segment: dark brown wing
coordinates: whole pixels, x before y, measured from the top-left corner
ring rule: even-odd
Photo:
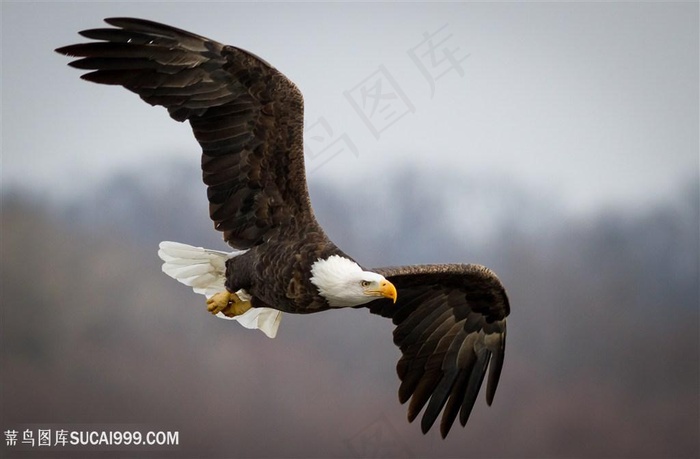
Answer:
[[[497,277],[489,269],[476,265],[419,265],[394,268],[373,269],[384,276],[397,287],[398,299],[395,305],[390,300],[378,300],[368,304],[372,313],[392,318],[395,325],[394,341],[403,354],[397,365],[397,370],[401,383],[399,390],[400,403],[410,400],[408,418],[412,422],[427,403],[421,424],[423,434],[429,430],[442,411],[440,431],[445,438],[459,412],[462,426],[466,424],[490,362],[486,394],[487,404],[492,403],[503,364],[506,333],[506,317],[509,313],[509,304],[505,291]]]
[[[224,233],[224,239],[235,248],[245,249],[266,241],[277,231],[289,224],[317,225],[310,207],[303,162],[303,97],[294,84],[266,62],[252,54],[173,27],[145,20],[126,18],[111,18],[104,21],[118,28],[93,29],[80,32],[83,36],[100,41],[57,48],[58,53],[82,58],[69,64],[74,67],[93,71],[82,76],[86,80],[104,84],[120,85],[136,93],[149,104],[167,107],[171,117],[179,121],[189,120],[196,138],[203,150],[202,160],[203,178],[207,186],[211,217],[217,229]]]

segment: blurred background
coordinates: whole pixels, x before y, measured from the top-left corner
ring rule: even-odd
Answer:
[[[179,432],[180,447],[146,452],[82,452],[80,456],[261,457],[696,457],[700,454],[699,327],[698,3],[307,4],[157,3],[2,3],[2,160],[0,429],[13,430],[121,425]],[[401,353],[392,345],[392,324],[361,309],[300,316],[285,315],[276,339],[207,315],[203,298],[161,273],[156,251],[160,240],[173,240],[223,250],[227,249],[208,218],[206,196],[198,168],[199,150],[187,126],[172,121],[163,109],[150,107],[125,90],[84,83],[53,48],[81,41],[76,31],[98,27],[109,16],[136,16],[167,23],[255,52],[289,76],[305,94],[307,166],[311,196],[317,217],[335,242],[365,266],[442,262],[478,262],[495,270],[507,288],[512,307],[505,366],[492,408],[480,397],[466,429],[454,428],[447,440],[406,421],[406,407],[398,404],[395,365]],[[1,442],[3,457],[27,457],[40,450]]]

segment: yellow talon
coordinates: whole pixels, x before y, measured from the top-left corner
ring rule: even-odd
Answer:
[[[228,290],[224,290],[224,291],[214,294],[211,298],[207,299],[207,310],[213,314],[216,314],[226,308],[229,304],[231,300],[231,294]]]
[[[233,317],[244,314],[246,312],[252,307],[250,301],[243,301],[234,293],[225,290],[225,291],[217,293],[207,300],[207,307],[208,311],[215,315],[220,312],[229,317]]]
[[[239,301],[230,303],[228,307],[224,308],[221,312],[228,317],[233,317],[244,314],[246,312],[252,307],[250,301],[241,301],[237,295],[233,294],[233,296]]]

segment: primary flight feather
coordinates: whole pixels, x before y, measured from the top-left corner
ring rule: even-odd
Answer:
[[[163,271],[207,297],[208,310],[220,317],[236,320],[247,328],[258,328],[272,338],[276,335],[282,312],[309,313],[344,307],[366,307],[371,312],[391,319],[396,326],[393,339],[403,354],[396,367],[400,379],[399,402],[409,402],[409,422],[423,412],[421,427],[425,434],[442,413],[439,432],[445,438],[457,417],[465,426],[481,386],[487,374],[486,400],[491,405],[503,365],[509,301],[497,275],[481,265],[447,264],[365,269],[331,242],[314,217],[305,180],[303,149],[303,98],[296,86],[273,66],[251,53],[177,28],[142,19],[111,18],[104,21],[115,27],[85,30],[79,34],[97,41],[58,48],[58,53],[79,58],[69,65],[89,71],[81,78],[97,83],[123,86],[152,105],[164,106],[176,121],[188,121],[202,150],[201,165],[207,190],[210,217],[234,252],[226,253],[170,242],[161,243],[159,253],[164,262]]]

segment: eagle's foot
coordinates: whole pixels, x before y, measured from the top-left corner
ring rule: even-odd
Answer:
[[[232,299],[231,297],[233,294],[227,290],[225,290],[215,294],[207,300],[207,309],[211,314],[216,314],[227,308]]]
[[[233,317],[244,314],[252,307],[250,301],[243,301],[234,293],[225,290],[217,293],[207,300],[207,307],[208,311],[215,315],[220,312],[229,317]]]
[[[243,314],[249,310],[252,306],[250,301],[243,301],[235,293],[231,295],[231,302],[221,311],[225,316],[230,317],[235,317]]]

